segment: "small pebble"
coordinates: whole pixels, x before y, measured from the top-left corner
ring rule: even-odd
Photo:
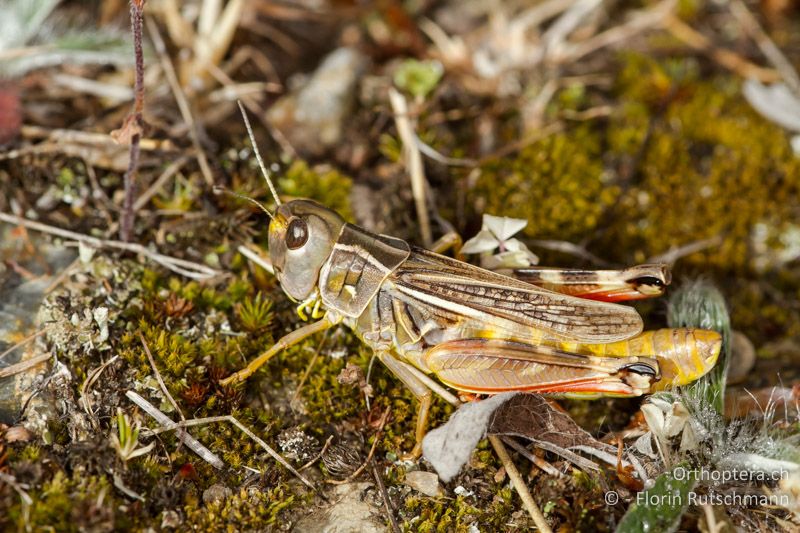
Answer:
[[[435,497],[441,494],[438,477],[435,473],[420,471],[412,471],[405,474],[405,484],[427,496],[431,497]]]
[[[166,510],[163,514],[161,526],[161,529],[176,529],[182,525],[182,520],[178,512],[171,510]]]
[[[28,430],[22,426],[14,426],[8,428],[5,432],[4,436],[4,440],[9,443],[14,442],[26,442],[31,440],[34,435]]]
[[[232,491],[228,488],[222,484],[214,484],[203,492],[202,499],[205,504],[210,504],[214,502],[226,499],[232,495]]]

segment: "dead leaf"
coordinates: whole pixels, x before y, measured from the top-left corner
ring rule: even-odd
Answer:
[[[600,443],[584,430],[567,414],[554,409],[543,396],[536,394],[520,394],[506,402],[495,411],[488,428],[490,434],[522,437],[532,441],[546,441],[563,448],[568,448],[580,445],[595,447],[599,444],[605,451],[609,446]]]
[[[457,475],[463,466],[469,459],[472,452],[485,433],[491,417],[495,410],[518,393],[504,393],[482,400],[463,405],[451,416],[447,423],[428,432],[423,441],[423,455],[433,466],[442,480],[447,482]]]
[[[143,129],[135,114],[132,114],[127,116],[121,128],[112,131],[110,135],[116,143],[123,145],[127,145],[131,144],[133,138],[136,134],[141,138],[143,135]]]

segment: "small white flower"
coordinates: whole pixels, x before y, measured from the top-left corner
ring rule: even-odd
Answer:
[[[481,231],[476,235],[464,243],[461,251],[466,254],[481,254],[481,266],[490,270],[497,270],[503,268],[524,268],[538,263],[538,257],[533,253],[520,241],[511,237],[523,229],[527,224],[527,220],[496,216],[485,214]],[[494,250],[498,250],[498,254],[493,254]]]

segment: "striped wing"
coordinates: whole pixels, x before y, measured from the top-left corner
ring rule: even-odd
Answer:
[[[512,331],[523,338],[536,338],[536,330],[554,335],[558,338],[585,343],[602,343],[623,340],[642,332],[642,319],[633,308],[609,303],[584,299],[554,292],[415,247],[410,256],[390,277],[400,298],[416,308],[427,308],[428,315],[446,318],[461,317],[473,329]]]

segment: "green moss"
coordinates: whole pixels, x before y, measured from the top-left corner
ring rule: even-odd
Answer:
[[[18,530],[23,531],[27,528],[34,531],[51,530],[68,532],[75,531],[109,531],[119,528],[127,528],[131,526],[130,519],[123,513],[117,512],[121,502],[117,501],[114,489],[107,478],[91,476],[70,478],[62,471],[57,471],[54,476],[39,489],[28,491],[32,501],[31,506],[16,505],[7,510],[10,521],[16,525]]]
[[[579,126],[573,131],[552,135],[522,149],[516,157],[492,162],[483,166],[474,193],[485,200],[484,213],[525,219],[530,221],[524,232],[531,237],[551,239],[579,240],[594,231],[603,212],[617,200],[620,192],[618,187],[607,183],[602,160],[600,137],[587,126]]]
[[[454,499],[416,497],[412,496],[405,500],[405,511],[412,513],[417,517],[413,523],[407,523],[403,524],[404,531],[414,531],[434,533],[455,531],[460,532],[466,532],[477,526],[482,531],[498,531],[505,530],[511,520],[511,514],[514,509],[512,491],[510,487],[494,487],[494,496],[488,500],[489,504],[476,506],[477,500],[475,496],[458,496]],[[518,522],[524,527],[526,522],[524,518]]]
[[[800,158],[795,157],[785,131],[756,114],[742,96],[739,81],[729,76],[703,76],[695,59],[656,59],[634,54],[620,55],[620,70],[611,97],[609,118],[568,124],[566,130],[529,145],[508,159],[486,163],[470,195],[477,212],[528,219],[525,233],[532,238],[564,240],[584,244],[591,252],[615,264],[636,264],[688,244],[719,238],[721,243],[681,258],[675,273],[676,279],[687,273],[700,273],[726,280],[726,295],[732,302],[733,324],[757,341],[785,334],[800,335],[800,313],[782,296],[800,293],[800,279],[787,279],[780,255],[796,246],[797,216],[793,206],[800,192]],[[574,85],[556,94],[553,105],[560,110],[581,110],[597,99],[597,94],[586,94],[586,88]],[[535,249],[547,264],[576,264],[576,258]],[[751,284],[765,271],[772,271],[780,282]],[[642,312],[658,307],[640,306]]]
[[[287,486],[279,486],[265,491],[244,489],[237,493],[223,500],[214,502],[205,507],[188,509],[185,524],[187,528],[203,531],[224,531],[263,530],[268,526],[275,525],[280,515],[288,509],[303,501],[293,494]]]
[[[319,166],[311,168],[305,161],[295,160],[278,180],[277,186],[280,194],[291,197],[315,199],[327,207],[336,211],[348,221],[352,221],[353,217],[349,198],[352,182],[350,178],[329,167]]]
[[[271,323],[273,318],[272,307],[272,301],[262,298],[262,293],[259,292],[255,298],[247,298],[236,306],[237,317],[245,330],[253,332],[268,328]]]
[[[724,272],[741,272],[749,270],[751,238],[756,223],[766,223],[775,228],[784,228],[793,217],[790,200],[800,192],[800,162],[793,154],[786,135],[781,129],[758,116],[743,99],[738,85],[725,78],[699,81],[692,62],[659,62],[635,56],[629,59],[620,77],[618,89],[619,97],[627,105],[612,117],[609,126],[610,150],[617,162],[633,159],[636,167],[613,212],[613,222],[603,241],[610,249],[623,250],[637,262],[678,246],[719,235],[724,235],[722,244],[705,253],[694,254],[684,260],[687,265],[694,264]]]

